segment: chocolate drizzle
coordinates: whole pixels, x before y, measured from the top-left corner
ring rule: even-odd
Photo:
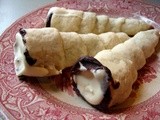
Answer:
[[[37,60],[31,57],[27,49],[26,48],[26,52],[24,53],[26,60],[29,65],[34,65],[35,64]]]
[[[53,13],[49,14],[49,15],[46,22],[46,27],[50,27],[51,25],[51,20]]]
[[[26,50],[24,53],[24,55],[28,64],[30,65],[34,65],[35,64],[37,60],[31,57],[27,49]],[[19,30],[20,35],[21,33],[22,39],[24,44],[26,44],[26,41],[25,36],[27,33],[25,29],[21,28]]]
[[[19,32],[21,35],[23,39],[23,42],[25,45],[26,41],[24,38],[25,34],[26,36],[26,32],[22,27],[21,29],[20,27]]]

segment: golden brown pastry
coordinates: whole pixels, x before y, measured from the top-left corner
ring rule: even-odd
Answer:
[[[128,35],[124,33],[116,33],[110,32],[97,35],[91,33],[89,34],[78,34],[74,32],[59,32],[57,29],[53,28],[34,28],[32,29],[21,29],[16,35],[16,40],[14,48],[14,52],[15,56],[14,61],[16,74],[19,76],[23,75],[30,76],[48,76],[53,75],[60,74],[61,70],[67,67],[69,67],[73,65],[80,57],[85,56],[87,55],[92,56],[96,55],[96,53],[102,50],[112,48],[112,47],[129,39]]]
[[[136,81],[137,77],[137,71],[142,68],[145,64],[146,63],[146,59],[152,55],[155,50],[155,48],[158,43],[160,36],[160,35],[157,30],[149,30],[147,31],[137,33],[134,37],[133,37],[123,43],[121,43],[117,45],[111,49],[107,50],[103,50],[96,54],[95,57],[85,57],[78,60],[76,64],[73,66],[72,71],[73,85],[76,92],[79,95],[90,104],[94,107],[102,111],[107,109],[114,105],[119,104],[125,101],[129,96],[132,90],[132,86],[135,81]]]
[[[68,32],[88,33],[93,33],[98,34],[107,32],[111,31],[112,32],[124,32],[132,36],[141,31],[143,31],[147,30],[151,28],[151,25],[148,24],[141,20],[130,18],[118,17],[120,18],[111,18],[105,15],[96,15],[96,13],[90,12],[85,12],[78,10],[67,9],[58,7],[53,7],[49,9],[46,25],[48,27],[54,27],[58,29],[59,31]]]

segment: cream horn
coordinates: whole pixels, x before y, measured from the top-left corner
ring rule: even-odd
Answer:
[[[135,81],[136,81],[138,73],[136,72],[140,69],[145,65],[146,61],[146,59],[152,55],[154,53],[156,45],[158,44],[160,37],[160,35],[157,30],[147,30],[149,31],[141,32],[137,33],[136,35],[123,43],[121,43],[117,45],[111,49],[105,50],[103,50],[99,52],[93,57],[83,57],[78,60],[72,68],[72,76],[74,89],[79,96],[80,96],[91,105],[99,110],[104,111],[102,110],[107,110],[113,106],[121,103],[125,101],[129,96],[132,90],[132,86]]]
[[[120,18],[112,18],[106,15],[96,15],[96,13],[92,12],[85,12],[78,10],[69,9],[57,7],[52,7],[48,12],[46,23],[46,27],[54,27],[63,32],[69,32],[86,33],[92,33],[99,34],[111,31],[112,32],[124,32],[128,34],[130,36],[132,36],[141,31],[144,31],[152,28],[151,25],[150,25],[145,22],[141,20],[130,18],[118,17]]]
[[[80,34],[73,32],[59,32],[57,29],[53,28],[33,28],[31,29],[20,29],[18,33],[16,34],[16,38],[14,46],[14,62],[16,74],[18,76],[30,76],[39,77],[55,75],[60,74],[61,72],[64,68],[72,66],[80,57],[88,55],[89,56],[93,56],[100,51],[104,50],[105,49],[109,49],[120,43],[121,43],[129,39],[130,37],[125,33],[119,32],[121,33],[116,33],[110,32],[97,35],[92,33],[86,34]]]

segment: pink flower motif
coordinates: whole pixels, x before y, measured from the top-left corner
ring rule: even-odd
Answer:
[[[9,96],[7,100],[8,102],[8,103],[12,104],[16,104],[17,98],[13,96]]]
[[[143,118],[143,120],[151,120],[156,119],[157,116],[157,120],[160,116],[160,112],[153,110],[147,110],[147,114],[141,118]]]
[[[149,84],[154,78],[158,77],[156,75],[156,70],[152,67],[148,65],[147,64],[144,68],[139,71],[139,75],[138,80],[141,84],[144,83],[148,82]]]
[[[160,65],[160,64],[158,60],[158,59],[157,55],[152,55],[148,60],[147,58],[147,63],[142,69],[138,71],[138,77],[136,81],[133,85],[133,87],[132,85],[133,90],[130,96],[131,97],[135,97],[136,95],[136,90],[139,89],[140,85],[145,83],[149,83],[153,81],[157,76],[156,74],[157,74],[158,67],[156,67]]]
[[[95,118],[96,117],[91,114],[85,113],[87,114],[83,114],[83,118],[86,120],[94,120]]]
[[[45,108],[39,107],[39,109],[37,111],[37,116],[45,116],[47,111],[47,109]]]
[[[103,9],[105,5],[104,2],[94,0],[91,2],[90,3],[92,10],[94,10],[96,12],[102,11],[102,9]]]
[[[7,74],[8,74],[11,73],[9,74],[14,74],[14,66],[13,61],[14,55],[13,57],[13,52],[12,48],[9,47],[9,48],[6,47],[4,52],[0,54],[2,55],[1,56],[0,63],[2,67],[2,71]]]
[[[148,60],[147,58],[147,62],[146,64],[142,69],[138,71],[138,77],[136,82],[134,83],[133,88],[135,90],[137,90],[141,84],[145,83],[149,83],[157,77],[157,71],[158,67],[156,66],[159,66],[160,63],[159,63],[157,59],[158,59],[156,55],[151,56]]]
[[[58,109],[53,108],[50,106],[46,105],[45,107],[43,106],[36,107],[36,110],[35,110],[31,112],[30,113],[33,118],[37,118],[47,120],[52,120],[55,119],[53,120],[61,119],[62,115],[63,117],[61,109],[56,108]]]

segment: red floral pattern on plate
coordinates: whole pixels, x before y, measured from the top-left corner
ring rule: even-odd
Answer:
[[[26,15],[13,24],[4,32],[0,38],[0,106],[9,119],[24,119],[29,120],[33,119],[42,120],[56,119],[73,120],[77,119],[82,120],[104,120],[113,119],[111,120],[122,119],[130,120],[135,119],[142,119],[146,120],[151,119],[155,119],[155,120],[160,118],[160,90],[148,99],[138,104],[129,107],[123,110],[111,114],[107,114],[101,113],[93,109],[87,109],[79,107],[76,107],[61,101],[48,93],[44,90],[40,84],[38,84],[37,79],[31,78],[27,81],[19,81],[14,72],[13,57],[13,46],[16,32],[22,27],[28,28],[39,27],[43,27],[46,17],[49,8],[53,6],[57,6],[88,11],[92,11],[98,14],[106,14],[113,17],[122,16],[129,17],[133,17],[134,13],[145,16],[150,19],[158,23],[160,22],[160,8],[143,2],[139,0],[124,0],[126,1],[118,0],[64,0],[43,7],[31,13]],[[139,71],[138,86],[140,88],[142,83],[143,84],[147,83],[150,84],[155,81],[155,78],[159,80],[159,56],[152,56],[149,61],[143,69]]]

